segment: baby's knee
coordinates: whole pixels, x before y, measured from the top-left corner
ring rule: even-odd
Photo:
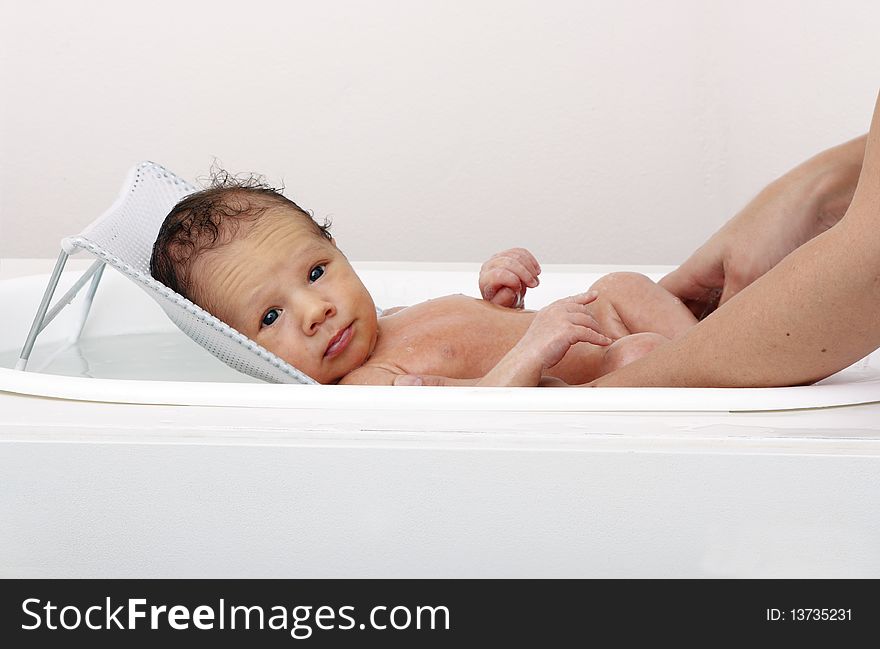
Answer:
[[[622,271],[608,274],[604,276],[592,284],[591,289],[598,290],[600,294],[604,291],[611,289],[616,293],[623,291],[638,291],[645,290],[646,287],[654,285],[653,281],[645,275],[633,272]]]
[[[641,358],[670,340],[666,337],[658,333],[644,332],[629,335],[619,339],[606,348],[603,360],[603,368],[605,373],[611,372],[621,368]]]

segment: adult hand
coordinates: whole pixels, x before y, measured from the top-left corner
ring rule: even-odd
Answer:
[[[839,221],[850,204],[861,167],[866,138],[862,136],[821,153],[779,178],[764,189],[676,270],[660,280],[659,284],[678,297],[701,319],[764,274],[795,249],[830,228]]]
[[[816,218],[815,211],[787,186],[774,184],[763,191],[686,260],[680,267],[660,280],[659,284],[682,300],[700,320],[773,267],[792,251],[828,227]]]
[[[538,275],[541,271],[540,266],[535,258],[528,250],[521,248],[514,248],[495,254],[482,265],[479,276],[479,287],[483,299],[497,305],[512,308],[522,308],[524,304],[524,298],[527,288],[533,288],[539,285]]]

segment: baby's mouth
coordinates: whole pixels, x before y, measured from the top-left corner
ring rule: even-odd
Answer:
[[[332,358],[341,354],[351,341],[353,334],[353,325],[350,324],[335,335],[330,341],[324,355],[325,358]]]

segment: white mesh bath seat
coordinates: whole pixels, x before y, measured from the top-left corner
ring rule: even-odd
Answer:
[[[164,218],[179,200],[198,189],[157,164],[147,161],[139,164],[130,171],[117,200],[103,215],[85,228],[82,233],[61,240],[62,249],[16,367],[23,371],[38,334],[91,278],[91,284],[86,295],[82,313],[72,339],[76,339],[81,332],[105,264],[109,265],[133,281],[155,299],[172,321],[189,337],[216,357],[236,370],[267,382],[316,384],[314,380],[189,300],[156,280],[150,275],[149,262],[153,245]],[[52,309],[48,308],[67,258],[82,250],[98,259],[58,302]]]

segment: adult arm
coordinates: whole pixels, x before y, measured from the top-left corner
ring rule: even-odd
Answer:
[[[864,157],[866,136],[862,136],[816,155],[776,180],[764,189],[677,269],[662,279],[659,284],[684,301],[698,319],[703,317],[768,271],[795,249],[839,222],[852,200]]]
[[[878,96],[858,182],[848,208],[839,223],[798,248],[768,272],[729,299],[728,303],[681,337],[661,347],[645,357],[589,384],[595,386],[776,386],[808,384],[837,372],[880,346],[880,100]]]

